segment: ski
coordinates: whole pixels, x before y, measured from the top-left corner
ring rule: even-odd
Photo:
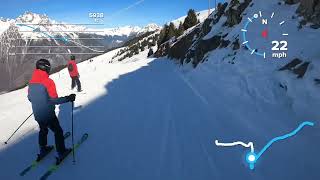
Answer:
[[[74,146],[73,148],[63,159],[59,160],[59,163],[58,164],[56,163],[50,167],[49,168],[41,177],[40,180],[45,180],[56,171],[57,171],[59,167],[67,157],[71,154],[73,153],[71,152],[77,150],[82,143],[87,140],[88,136],[88,135],[86,132],[81,138]]]
[[[27,174],[28,172],[37,167],[42,160],[56,148],[54,148],[52,149],[51,150],[47,152],[47,154],[40,158],[38,158],[31,163],[31,165],[30,165],[24,169],[24,170],[20,172],[20,176],[23,176]],[[64,139],[68,139],[66,138],[70,137],[71,133],[70,132],[66,132],[64,135]]]

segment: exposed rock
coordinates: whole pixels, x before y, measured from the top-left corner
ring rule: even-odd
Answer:
[[[233,42],[232,47],[233,45],[232,49],[234,50],[236,50],[240,49],[240,43],[238,38]]]
[[[301,0],[301,2],[299,8],[297,10],[298,14],[299,13],[308,19],[309,18],[313,15],[314,11],[314,5],[315,1],[318,1],[316,0]]]
[[[307,22],[313,23],[309,26],[312,28],[316,29],[320,28],[320,0],[284,0],[285,3],[290,5],[300,3],[299,8],[298,6],[297,12],[300,16],[304,17],[304,20],[300,22],[299,27],[300,28],[302,28],[302,26],[307,24]]]
[[[209,19],[208,17],[204,22],[202,26],[202,31],[201,33],[202,37],[208,34],[211,30],[214,25],[219,22],[220,19],[222,15],[223,15],[226,8],[228,4],[229,3],[225,3],[223,4],[219,3],[217,7],[217,11],[215,15],[214,14],[214,18],[213,19],[211,15]]]
[[[219,48],[222,48],[229,47],[227,46],[231,43],[229,42],[231,41],[222,39],[220,44]]]
[[[239,17],[239,13],[238,10],[237,10],[230,8],[227,12],[226,14],[228,18],[225,24],[225,25],[229,27],[233,27],[235,25],[240,23],[242,19],[240,15]]]
[[[291,61],[291,62],[279,69],[279,71],[287,70],[291,70],[301,63],[303,62],[299,59],[297,58]]]
[[[305,62],[301,65],[299,66],[297,66],[303,62],[303,61],[297,58],[291,61],[291,62],[279,69],[279,71],[288,70],[292,72],[297,75],[298,75],[297,78],[303,78],[307,70],[310,63],[311,62]]]
[[[241,14],[242,14],[244,10],[248,7],[252,0],[244,0],[244,2],[240,4],[238,0],[232,0],[230,4],[231,4],[231,6],[227,11],[226,13],[227,19],[226,23],[224,25],[229,27],[233,27],[235,25],[239,24],[241,22],[242,18]]]
[[[316,84],[320,84],[320,79],[314,79],[315,83]]]
[[[184,36],[176,42],[171,46],[167,47],[163,45],[160,46],[156,56],[166,55],[166,52],[168,52],[168,57],[178,59],[181,64],[191,62],[195,68],[199,63],[204,61],[204,58],[207,53],[219,47],[223,48],[227,47],[231,43],[230,40],[223,40],[229,34],[217,35],[212,37],[208,39],[203,39],[211,30],[214,25],[218,22],[223,15],[227,16],[227,20],[225,25],[232,26],[241,22],[242,16],[243,11],[247,8],[252,0],[245,0],[241,3],[236,0],[232,0],[229,8],[226,13],[226,8],[228,7],[228,3],[223,4],[219,3],[217,7],[217,10],[214,15],[209,18],[200,26],[195,28],[188,34]],[[233,49],[235,50],[240,48],[239,38],[233,44]],[[168,47],[170,51],[166,51]]]
[[[284,2],[287,4],[292,5],[292,4],[296,4],[300,2],[300,0],[285,0]]]
[[[154,53],[154,57],[158,58],[161,57],[168,55],[170,47],[169,42],[167,42],[165,43],[160,45],[157,50],[155,54]]]
[[[181,60],[181,61],[183,65],[183,61],[186,57],[187,52],[188,54],[189,49],[193,43],[195,38],[194,37],[200,32],[200,28],[195,28],[194,30],[187,35],[185,36],[177,42],[170,48],[168,53],[169,57],[174,58]]]
[[[153,49],[151,48],[150,48],[148,53],[148,57],[152,56],[154,53]]]
[[[304,62],[302,65],[297,68],[293,70],[293,74],[294,73],[298,75],[297,78],[303,78],[307,70],[310,63],[311,62]]]
[[[219,3],[217,7],[217,12],[214,17],[215,18],[213,22],[215,24],[219,21],[221,17],[224,13],[226,8],[227,8],[228,4],[229,3],[225,3],[223,4]]]
[[[209,18],[204,22],[202,26],[197,27],[191,32],[187,35],[178,40],[170,49],[168,55],[171,58],[179,59],[181,64],[186,63],[192,62],[193,66],[196,67],[198,63],[202,61],[206,53],[214,49],[218,48],[221,44],[221,36],[216,36],[206,40],[203,40],[203,37],[207,35],[211,30],[213,25],[218,22],[224,13],[228,3],[220,4],[219,2],[216,13],[213,17]],[[224,42],[228,44],[231,42]]]
[[[197,47],[193,50],[190,51],[187,55],[187,59],[192,59],[193,66],[196,67],[203,59],[206,53],[215,49],[219,47],[221,43],[221,36],[215,36],[210,39],[206,40],[202,40],[198,42]]]
[[[313,24],[312,27],[312,28],[316,28],[316,29],[320,27],[320,0],[300,0],[300,5],[297,10],[297,13],[302,16],[304,17],[304,18],[307,22],[311,22]]]
[[[320,24],[313,24],[309,26],[314,29],[319,29],[320,28]]]

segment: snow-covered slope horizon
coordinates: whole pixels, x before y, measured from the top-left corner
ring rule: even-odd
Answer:
[[[208,18],[209,14],[209,11],[207,10],[204,10],[196,12],[197,17],[200,23],[204,22],[205,19]],[[179,27],[179,24],[184,22],[185,18],[186,20],[187,15],[180,17],[172,21],[171,22],[177,27]],[[214,9],[210,9],[210,13],[211,13],[216,9],[212,8]],[[169,21],[168,25],[170,23]]]
[[[103,32],[98,32],[95,34],[103,35],[120,36],[129,36],[127,37],[134,35],[140,35],[147,32],[151,32],[159,30],[160,28],[157,24],[153,23],[150,23],[144,27],[134,26],[126,26],[113,28],[97,29],[98,30]],[[88,29],[91,30],[95,30],[93,29]]]

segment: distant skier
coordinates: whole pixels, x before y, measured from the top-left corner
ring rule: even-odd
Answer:
[[[69,74],[72,80],[71,87],[71,89],[74,89],[77,84],[77,88],[78,92],[81,92],[82,91],[81,87],[81,83],[79,79],[80,77],[74,55],[73,54],[70,58],[70,62],[69,60],[67,67],[68,67]]]
[[[29,83],[28,98],[31,103],[35,119],[38,123],[40,128],[39,137],[40,154],[38,155],[38,159],[40,159],[53,149],[53,146],[47,146],[47,140],[48,128],[54,132],[55,138],[56,149],[58,153],[58,159],[64,156],[72,150],[65,147],[63,131],[60,125],[57,117],[55,113],[55,105],[71,102],[75,101],[76,95],[72,94],[68,96],[59,98],[57,93],[55,84],[53,80],[49,78],[49,74],[51,67],[50,62],[45,59],[41,59],[36,62],[36,68],[33,73],[32,77]]]

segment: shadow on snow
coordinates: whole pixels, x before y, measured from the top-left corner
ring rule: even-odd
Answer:
[[[294,140],[288,140],[289,144],[280,144],[266,154],[257,165],[255,171],[250,171],[244,159],[247,150],[241,147],[227,148],[218,148],[213,143],[216,137],[223,137],[228,140],[235,138],[234,134],[241,134],[244,140],[253,141],[251,133],[237,122],[240,118],[227,121],[228,115],[220,116],[213,107],[204,104],[184,82],[176,75],[175,66],[170,62],[158,59],[135,71],[121,76],[117,79],[105,85],[107,94],[79,109],[75,116],[75,141],[84,133],[89,133],[89,138],[76,153],[76,165],[72,165],[71,157],[63,164],[56,174],[52,175],[51,179],[101,179],[124,180],[128,179],[147,180],[196,180],[229,179],[275,179],[319,179],[318,166],[318,161],[314,159],[319,151],[319,141],[312,146],[310,141],[303,144],[300,143],[306,140],[303,133]],[[20,171],[34,159],[38,150],[37,143],[37,133],[32,133],[0,153],[0,179],[18,179]],[[64,131],[71,130],[70,111],[70,104],[60,106],[59,119]],[[39,167],[22,179],[38,179],[54,160],[52,154],[43,161]],[[259,143],[264,144],[277,131],[270,129],[270,134],[259,135]],[[53,144],[53,134],[49,132],[49,142]],[[67,145],[70,146],[71,138],[67,140]],[[297,159],[292,158],[292,154],[296,154]],[[302,145],[308,145],[309,149]]]

